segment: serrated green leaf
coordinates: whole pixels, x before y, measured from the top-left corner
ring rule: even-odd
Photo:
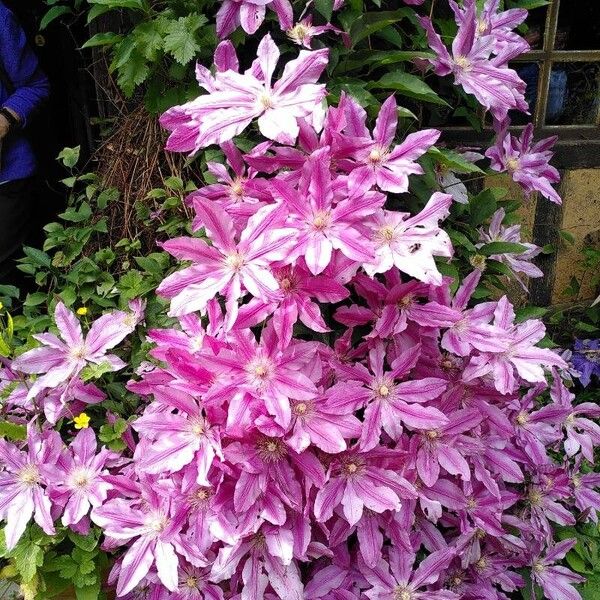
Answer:
[[[14,441],[20,441],[26,439],[27,433],[26,426],[2,420],[0,423],[0,437]]]
[[[170,22],[167,28],[167,34],[164,40],[164,49],[171,54],[179,64],[186,65],[195,57],[200,50],[200,46],[198,42],[196,33],[199,28],[208,21],[204,16],[193,14]]]

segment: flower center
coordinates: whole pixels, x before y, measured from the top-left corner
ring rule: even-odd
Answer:
[[[273,371],[273,364],[269,359],[262,357],[250,362],[246,368],[246,370],[255,385],[262,385],[271,378]]]
[[[394,600],[412,600],[413,596],[410,590],[405,586],[397,586],[394,591]]]
[[[379,239],[385,243],[389,243],[393,241],[395,237],[395,231],[393,227],[389,225],[386,225],[379,229],[378,234]]]
[[[264,437],[263,439],[259,440],[256,446],[257,448],[258,454],[262,460],[268,463],[280,461],[287,454],[287,450],[282,441],[278,438],[274,438]]]
[[[318,231],[322,231],[326,229],[330,225],[331,221],[331,214],[326,211],[320,211],[315,214],[312,225],[314,229]]]
[[[477,506],[477,502],[475,498],[471,497],[469,497],[467,501],[467,508],[471,510],[475,509]]]
[[[519,169],[520,167],[520,163],[518,159],[514,157],[512,157],[506,160],[506,167],[509,172],[511,173]]]
[[[534,562],[532,566],[533,570],[537,573],[541,573],[545,571],[546,567],[540,560]]]
[[[191,589],[197,589],[197,578],[193,576],[188,576],[185,582],[186,586]]]
[[[522,426],[526,425],[529,421],[529,414],[524,411],[522,411],[517,415],[516,420],[517,425]]]
[[[84,467],[81,467],[74,469],[69,478],[69,486],[73,489],[85,489],[90,485],[92,478],[90,471]]]
[[[37,485],[40,481],[40,474],[38,469],[35,465],[29,464],[24,467],[19,473],[18,478],[23,484],[30,486]]]
[[[244,264],[245,262],[244,258],[239,252],[235,252],[228,255],[225,260],[226,265],[234,271],[239,272]]]
[[[192,420],[190,424],[192,434],[198,437],[200,437],[204,435],[206,431],[206,428],[204,420],[198,417]]]
[[[425,434],[426,438],[431,441],[436,440],[440,437],[440,435],[439,431],[435,430],[429,430],[425,432]]]
[[[306,414],[308,410],[308,405],[304,402],[300,402],[296,404],[295,404],[293,408],[293,412],[298,415],[301,416],[307,415]]]
[[[74,347],[69,350],[69,354],[72,359],[77,360],[82,360],[86,358],[87,352],[85,345],[80,345]]]
[[[470,60],[466,57],[464,56],[457,56],[454,61],[457,66],[464,71],[471,71],[472,69],[472,64]]]
[[[571,414],[567,416],[565,420],[565,424],[569,425],[573,425],[576,417],[574,413],[571,413]]]
[[[240,198],[243,196],[244,192],[242,181],[240,178],[236,178],[233,182],[231,186],[231,191],[232,195],[238,198]]]
[[[379,148],[374,148],[369,154],[368,161],[373,165],[381,163],[383,159],[387,153],[383,149]]]
[[[489,563],[486,557],[481,557],[475,564],[476,569],[482,571],[486,569],[488,567]]]
[[[407,294],[407,295],[398,300],[397,304],[400,309],[405,309],[412,305],[414,300],[414,296],[411,294]]]
[[[166,515],[162,514],[158,514],[154,513],[146,522],[146,526],[147,530],[156,534],[160,534],[164,531],[167,526],[168,522]]]
[[[531,505],[535,507],[540,506],[542,502],[543,497],[542,493],[538,490],[534,489],[529,492],[528,499]]]
[[[480,18],[481,19],[478,19],[477,27],[477,31],[479,35],[482,35],[486,32],[487,28],[487,24],[485,20]]]
[[[362,471],[364,467],[363,462],[357,459],[353,459],[348,461],[343,464],[342,469],[343,474],[347,477],[353,477],[359,475]]]
[[[574,475],[572,478],[572,483],[575,489],[580,488],[582,484],[582,480],[580,476],[578,475]]]
[[[273,100],[269,93],[265,91],[260,95],[258,100],[260,105],[265,109],[272,109],[274,106]]]
[[[303,43],[306,38],[310,35],[311,29],[303,23],[297,23],[293,28],[289,29],[286,33],[289,38],[298,43]]]

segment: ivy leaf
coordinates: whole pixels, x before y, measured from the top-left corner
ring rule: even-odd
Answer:
[[[207,19],[200,15],[192,14],[170,22],[167,28],[167,34],[164,40],[164,49],[174,57],[176,61],[182,65],[187,65],[196,55],[201,50],[195,34],[199,28],[207,22]]]

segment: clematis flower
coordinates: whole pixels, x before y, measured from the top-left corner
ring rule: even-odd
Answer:
[[[400,498],[415,498],[416,494],[412,486],[395,471],[377,466],[377,451],[363,453],[349,452],[339,455],[332,465],[332,473],[329,480],[317,493],[314,505],[314,511],[317,521],[324,522],[331,518],[338,505],[342,505],[344,517],[350,525],[354,525],[361,519],[365,508],[377,513],[382,513],[387,510],[396,511],[400,509]]]
[[[50,431],[43,434],[38,432],[33,422],[28,425],[27,450],[23,451],[4,439],[0,439],[0,462],[4,468],[0,475],[0,518],[7,522],[4,530],[7,550],[12,550],[22,536],[29,521],[33,518],[46,534],[54,536],[55,530],[51,513],[52,504],[47,489],[50,479],[48,469],[56,463],[62,450],[62,444],[58,432]]]
[[[534,258],[540,254],[542,250],[534,244],[528,243],[521,241],[521,225],[513,225],[504,228],[502,223],[506,215],[505,209],[500,208],[493,215],[487,232],[480,228],[480,242],[475,246],[479,248],[486,244],[494,242],[505,242],[519,244],[525,247],[524,252],[518,253],[504,252],[506,253],[490,255],[489,258],[505,264],[510,270],[523,289],[527,291],[526,283],[518,275],[520,272],[530,278],[538,278],[543,276],[543,272],[531,262]]]
[[[295,25],[286,31],[287,36],[295,43],[309,49],[311,48],[312,40],[315,36],[318,36],[330,31],[341,36],[343,42],[346,47],[350,47],[351,43],[348,34],[328,23],[324,25],[313,25],[312,16],[308,16],[294,24]]]
[[[493,324],[502,329],[511,337],[507,350],[499,354],[484,353],[472,358],[465,371],[465,380],[470,380],[490,373],[494,374],[494,382],[497,390],[504,394],[511,393],[517,388],[517,381],[514,374],[514,370],[526,381],[531,383],[545,382],[544,369],[555,366],[561,368],[567,368],[566,364],[560,356],[550,350],[539,348],[534,345],[545,336],[545,327],[541,321],[532,319],[520,324],[514,324],[515,314],[505,295],[500,300],[496,309]]]
[[[228,380],[226,384],[216,383],[210,394],[210,402],[218,402],[235,398],[237,410],[244,411],[248,403],[247,395],[260,401],[280,426],[287,428],[291,419],[291,400],[309,401],[317,396],[317,388],[304,372],[310,360],[314,357],[316,350],[314,344],[297,341],[283,350],[280,349],[277,338],[272,327],[267,327],[263,332],[260,345],[250,330],[234,330],[231,334],[231,349],[221,350],[217,356],[205,356],[205,361],[227,374]],[[234,407],[230,405],[229,424],[236,423]]]
[[[247,34],[254,34],[260,26],[264,20],[266,7],[270,6],[275,12],[278,18],[281,29],[286,30],[291,26],[293,19],[293,9],[289,0],[222,0],[222,5],[217,13],[216,20],[217,36],[222,39],[230,35],[239,25]]]
[[[514,70],[506,66],[509,60],[522,53],[523,49],[522,45],[506,48],[499,56],[491,56],[494,46],[494,40],[490,37],[476,38],[477,27],[476,8],[475,2],[470,2],[463,19],[459,23],[459,30],[452,44],[452,56],[448,51],[439,34],[435,31],[431,20],[427,17],[420,17],[420,22],[426,31],[429,44],[437,55],[436,59],[430,61],[436,74],[443,76],[452,73],[455,79],[455,84],[460,85],[468,93],[474,95],[480,104],[490,111],[497,121],[502,121],[507,117],[508,111],[515,109],[526,113],[528,109],[524,94],[526,86]]]
[[[385,202],[385,197],[381,193],[367,191],[364,185],[341,190],[332,179],[330,169],[331,158],[329,147],[324,147],[313,153],[305,163],[297,190],[286,182],[274,180],[275,194],[288,207],[290,214],[289,227],[297,232],[296,242],[292,252],[293,256],[302,255],[310,272],[314,275],[319,275],[331,263],[333,250],[338,250],[349,259],[362,262],[369,261],[373,255],[370,242],[362,226],[362,220],[374,214]]]
[[[120,358],[107,352],[118,344],[133,331],[135,324],[128,326],[131,321],[127,313],[116,311],[104,315],[94,322],[84,338],[78,318],[61,302],[56,305],[54,317],[60,336],[49,333],[37,334],[32,337],[42,343],[42,347],[32,349],[22,354],[13,361],[13,368],[21,372],[41,375],[33,383],[28,394],[28,399],[35,398],[42,390],[55,388],[80,374],[84,367],[90,363],[106,365],[109,371],[115,371],[127,366]]]
[[[204,485],[209,485],[207,478],[208,472],[215,456],[222,456],[218,431],[212,427],[198,404],[192,396],[173,387],[157,386],[154,391],[154,396],[161,405],[177,409],[177,413],[149,409],[133,423],[134,430],[144,435],[145,439],[153,442],[148,445],[138,446],[134,455],[140,469],[150,474],[174,473],[194,461],[197,468],[197,483]]]
[[[423,404],[438,397],[446,389],[447,381],[435,378],[416,379],[399,383],[395,381],[408,374],[414,365],[419,351],[418,345],[407,351],[393,362],[389,371],[384,371],[385,348],[380,342],[369,354],[369,365],[373,375],[362,365],[358,364],[353,366],[339,365],[338,370],[351,381],[336,384],[328,392],[329,397],[335,400],[346,399],[346,402],[353,402],[358,407],[366,406],[362,431],[359,442],[360,448],[365,451],[375,448],[379,442],[382,427],[392,439],[398,440],[402,432],[402,424],[417,429],[434,429],[447,423],[447,419],[437,408],[424,406]]]
[[[441,131],[429,129],[410,134],[400,145],[392,147],[398,124],[397,104],[394,96],[390,96],[381,107],[373,133],[373,137],[347,137],[341,144],[342,148],[355,159],[357,166],[351,171],[349,185],[352,187],[356,185],[372,186],[376,184],[382,190],[395,193],[402,193],[408,191],[408,176],[412,174],[423,174],[423,168],[415,161],[429,150],[439,138]],[[365,128],[361,133],[365,136],[369,133]]]
[[[528,13],[527,9],[511,9],[499,12],[500,0],[486,0],[476,18],[476,38],[491,38],[493,42],[493,52],[500,55],[505,49],[516,52],[523,53],[529,50],[529,43],[512,30],[519,26],[527,17]],[[475,4],[475,0],[465,0],[463,7],[459,7],[456,2],[451,0],[450,4],[458,24],[463,27],[469,27],[468,19],[472,18],[471,6]]]
[[[548,163],[554,154],[550,150],[558,138],[555,136],[533,143],[533,125],[528,123],[520,137],[513,136],[508,131],[509,120],[505,120],[498,125],[496,143],[484,153],[491,161],[491,169],[500,172],[508,172],[514,181],[519,184],[529,196],[536,191],[556,204],[561,204],[562,200],[552,185],[560,181],[560,176],[557,170]]]
[[[115,454],[103,447],[98,454],[96,437],[93,430],[88,427],[80,430],[69,446],[69,452],[62,453],[59,457],[55,469],[54,482],[50,494],[53,501],[64,508],[62,523],[66,526],[77,525],[89,512],[91,507],[99,507],[106,500],[108,492],[112,486],[103,479],[103,475],[108,474],[107,463],[111,458],[116,458]]]
[[[539,555],[534,558],[531,567],[532,577],[537,584],[541,586],[546,596],[549,600],[581,600],[581,596],[574,586],[585,581],[585,578],[575,573],[563,566],[558,566],[553,564],[564,558],[568,551],[572,549],[576,543],[576,539],[567,539],[556,544],[547,551],[545,556]]]
[[[435,192],[422,211],[412,217],[407,213],[382,210],[376,213],[373,218],[373,240],[375,244],[375,261],[367,263],[364,268],[369,275],[386,272],[394,266],[406,273],[425,283],[440,285],[443,279],[434,261],[434,256],[452,257],[453,249],[447,233],[440,228],[439,222],[448,216],[452,198],[450,195]]]
[[[382,600],[393,597],[402,599],[419,600],[458,600],[460,596],[450,591],[444,590],[432,590],[428,587],[437,581],[453,559],[456,551],[451,548],[446,548],[435,551],[421,561],[418,567],[414,569],[414,563],[417,555],[413,552],[406,552],[395,547],[391,547],[389,551],[389,563],[382,559],[375,569],[368,568],[364,569],[365,577],[371,586],[364,594],[371,600]]]
[[[117,545],[123,545],[135,540],[127,549],[120,565],[117,586],[117,595],[122,596],[134,589],[146,575],[154,564],[156,566],[158,577],[164,586],[171,591],[176,591],[178,587],[178,576],[179,554],[183,554],[185,558],[190,559],[190,553],[185,551],[185,545],[180,535],[185,517],[185,510],[177,511],[164,491],[146,481],[143,485],[135,484],[132,491],[140,496],[127,499],[117,497],[92,510],[91,517],[92,521],[104,530],[105,534],[114,540]]]
[[[227,300],[226,328],[230,329],[237,317],[239,298],[249,292],[256,297],[271,300],[278,289],[278,285],[269,268],[270,262],[285,259],[295,237],[292,231],[282,226],[285,218],[284,212],[276,205],[265,206],[250,219],[247,226],[236,241],[232,219],[217,205],[206,200],[196,205],[196,210],[212,243],[211,247],[203,240],[196,238],[178,238],[166,241],[163,245],[164,249],[175,257],[193,261],[193,265],[166,277],[158,288],[158,293],[171,299],[170,316],[182,316],[198,310],[204,313],[208,303],[219,292],[224,293]]]
[[[214,90],[186,104],[169,109],[161,118],[161,125],[172,132],[167,143],[167,149],[178,152],[195,152],[212,144],[222,144],[242,132],[253,120],[258,119],[259,131],[267,138],[291,145],[296,139],[299,131],[298,119],[309,116],[320,104],[325,94],[324,86],[316,82],[327,64],[328,50],[301,51],[299,57],[286,65],[281,79],[272,86],[271,80],[281,53],[268,33],[259,44],[257,61],[251,70],[241,74],[230,69],[218,72],[214,77]]]

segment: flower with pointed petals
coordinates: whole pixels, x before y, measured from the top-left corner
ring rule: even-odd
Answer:
[[[497,390],[504,394],[511,393],[517,388],[518,382],[515,376],[515,372],[526,381],[530,383],[545,382],[544,367],[548,368],[553,367],[566,368],[567,364],[554,352],[534,346],[545,336],[545,325],[539,320],[531,319],[519,324],[514,324],[515,312],[505,295],[500,300],[494,314],[494,320],[493,325],[502,329],[510,338],[508,348],[502,352],[493,354],[486,352],[472,358],[465,371],[465,380],[469,380],[491,373],[494,377],[494,382]]]
[[[556,204],[561,204],[562,200],[552,185],[560,181],[560,176],[556,168],[548,164],[554,153],[550,150],[558,138],[555,136],[533,143],[533,124],[527,124],[520,137],[512,136],[508,130],[509,121],[505,120],[498,128],[496,143],[486,151],[485,155],[490,159],[492,169],[499,172],[508,172],[514,181],[519,184],[529,196],[536,191]]]
[[[452,258],[453,250],[448,234],[440,228],[439,222],[448,216],[452,198],[450,195],[435,192],[422,211],[413,216],[401,212],[382,210],[376,213],[372,219],[373,240],[375,244],[375,261],[364,265],[365,271],[370,275],[386,272],[394,266],[403,272],[425,283],[440,285],[442,281],[442,276],[435,263],[434,256]]]
[[[365,577],[371,586],[364,594],[371,600],[386,600],[390,598],[401,600],[460,600],[458,594],[445,590],[431,590],[429,586],[437,582],[456,554],[456,550],[452,548],[444,548],[433,552],[420,562],[415,570],[414,565],[417,556],[414,551],[408,552],[392,546],[389,551],[389,563],[382,559],[375,568],[365,567],[364,572]]]
[[[480,104],[490,111],[497,121],[501,121],[507,117],[508,111],[514,109],[527,112],[528,108],[524,95],[526,86],[514,70],[507,67],[508,61],[523,52],[523,45],[506,47],[498,56],[492,56],[495,41],[491,36],[477,38],[476,32],[478,27],[475,2],[470,2],[459,26],[458,33],[452,42],[452,56],[448,51],[440,36],[434,29],[432,21],[427,17],[421,17],[420,22],[426,31],[430,46],[438,56],[431,62],[437,75],[453,74],[457,85],[461,85],[465,92],[474,95]]]
[[[495,242],[506,242],[524,246],[525,250],[519,253],[506,252],[501,254],[490,255],[489,258],[505,264],[510,270],[523,289],[527,291],[526,283],[519,276],[519,272],[530,278],[538,278],[543,276],[543,272],[536,266],[531,261],[541,253],[542,249],[534,244],[528,243],[521,241],[521,225],[502,226],[502,223],[506,215],[505,211],[502,207],[493,214],[488,231],[480,230],[480,242],[475,246],[479,248],[487,244]]]
[[[166,241],[163,245],[164,249],[178,259],[192,260],[194,264],[167,277],[158,288],[158,293],[171,299],[170,316],[181,316],[197,311],[205,312],[208,302],[219,293],[226,295],[226,328],[230,329],[237,317],[239,299],[248,292],[255,297],[271,300],[279,287],[269,268],[272,262],[286,258],[294,240],[293,231],[282,226],[286,215],[277,205],[265,206],[252,217],[237,241],[232,220],[219,206],[205,199],[196,205],[196,210],[212,243],[211,247],[203,240],[196,238],[177,238]]]
[[[0,477],[0,516],[6,523],[4,530],[7,549],[11,550],[16,546],[32,516],[37,524],[49,535],[54,535],[55,531],[51,514],[52,504],[46,489],[51,480],[48,470],[56,463],[63,448],[58,432],[50,431],[42,434],[37,431],[33,422],[28,425],[27,450],[23,451],[4,439],[0,439],[0,463],[3,467]]]
[[[217,72],[211,83],[213,88],[210,92],[186,104],[169,109],[161,118],[161,124],[171,132],[166,149],[179,152],[195,152],[212,144],[222,144],[240,133],[254,120],[258,118],[258,127],[264,137],[289,145],[296,140],[299,130],[298,119],[310,116],[319,106],[325,94],[325,86],[316,83],[328,62],[328,50],[301,51],[298,58],[285,65],[282,78],[273,85],[271,81],[281,53],[268,33],[258,46],[258,58],[251,69],[241,74],[230,69]]]
[[[229,36],[239,25],[248,34],[254,34],[264,21],[266,8],[268,6],[275,11],[282,30],[290,29],[293,21],[293,9],[289,0],[222,0],[222,4],[216,16],[216,26],[217,36],[222,39]]]
[[[52,500],[64,508],[62,522],[64,526],[77,525],[89,512],[91,507],[99,507],[106,499],[111,485],[103,480],[103,475],[108,474],[106,463],[114,454],[103,447],[98,454],[96,437],[92,429],[87,428],[81,430],[69,445],[69,452],[61,454],[55,468],[54,482],[50,493]]]
[[[376,184],[382,190],[395,193],[407,192],[409,183],[408,176],[412,174],[423,174],[423,168],[415,161],[429,150],[439,138],[441,131],[429,129],[410,134],[400,145],[392,147],[398,124],[397,104],[394,96],[390,96],[381,107],[373,133],[373,137],[346,137],[341,144],[345,151],[350,153],[356,162],[356,167],[350,172],[349,185],[361,185],[370,187]],[[350,99],[350,104],[355,101]]]
[[[592,376],[600,377],[600,340],[592,340],[586,339],[584,340],[576,339],[573,348],[572,360],[573,366],[579,373],[578,379],[585,388],[590,384]]]
[[[575,546],[577,540],[573,539],[568,539],[560,542],[549,548],[544,556],[540,554],[536,555],[531,564],[531,571],[532,577],[537,584],[541,586],[548,600],[582,600],[581,596],[574,586],[585,581],[585,578],[577,574],[565,567],[555,565],[555,563],[564,558],[569,550]]]
[[[27,398],[33,398],[43,390],[55,388],[61,384],[73,379],[89,364],[106,365],[111,372],[124,368],[125,364],[120,358],[107,352],[121,342],[136,326],[128,327],[128,314],[121,311],[115,311],[104,315],[94,322],[84,338],[78,318],[61,302],[56,305],[54,317],[61,338],[51,333],[36,334],[32,337],[42,343],[42,347],[32,349],[22,354],[13,361],[13,368],[21,372],[41,375],[32,383]]]

